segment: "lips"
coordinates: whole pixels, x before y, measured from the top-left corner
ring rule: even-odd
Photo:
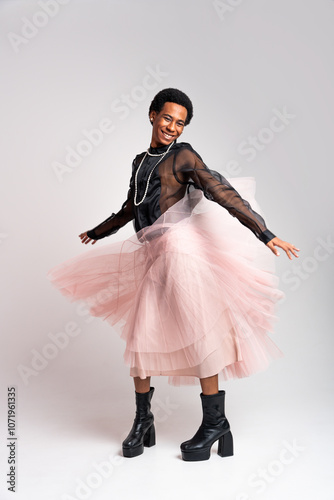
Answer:
[[[162,131],[161,131],[163,136],[168,140],[173,139],[174,136],[166,133]]]

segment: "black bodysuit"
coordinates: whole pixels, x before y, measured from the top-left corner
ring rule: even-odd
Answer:
[[[161,156],[151,156],[147,155],[137,174],[137,203],[142,200],[146,189],[148,176],[153,169],[145,199],[140,205],[136,206],[134,202],[135,190],[135,174],[146,152],[137,155],[132,164],[132,172],[127,199],[118,213],[113,213],[104,221],[93,229],[86,232],[88,237],[97,240],[115,233],[132,219],[136,233],[143,228],[151,225],[170,207],[184,197],[188,189],[201,189],[207,198],[216,202],[226,209],[244,225],[250,229],[260,241],[266,244],[276,236],[267,229],[264,219],[253,210],[248,202],[242,198],[229,182],[222,175],[206,166],[197,152],[187,143],[175,141],[168,152],[154,169]],[[149,147],[149,152],[156,155],[166,152],[168,145],[155,148]]]

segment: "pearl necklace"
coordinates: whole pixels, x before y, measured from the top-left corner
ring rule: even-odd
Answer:
[[[174,140],[169,146],[167,150],[164,153],[156,154],[149,153],[149,149],[148,148],[139,166],[136,171],[135,178],[135,187],[134,202],[135,206],[140,206],[138,205],[142,204],[146,197],[151,177],[157,165],[161,162],[164,157],[169,151],[172,146],[175,142]],[[154,156],[161,156],[158,161],[153,167],[148,177],[146,184],[146,188],[142,199],[138,202],[137,201],[137,195],[138,191],[137,182],[138,173],[147,155]]]

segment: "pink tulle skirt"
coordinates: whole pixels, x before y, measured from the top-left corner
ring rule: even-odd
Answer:
[[[89,307],[90,314],[107,321],[125,340],[124,361],[130,368],[130,375],[142,378],[158,375],[169,376],[168,382],[173,385],[196,384],[202,378],[218,374],[220,379],[241,378],[266,369],[271,360],[280,357],[282,353],[269,336],[276,320],[275,305],[285,295],[278,288],[279,279],[275,274],[275,255],[254,234],[219,205],[206,199],[200,190],[194,190],[166,211],[155,223],[122,242],[104,243],[64,262],[49,271],[47,277],[58,290],[71,301],[84,301]],[[255,199],[255,182],[253,178],[230,179],[232,184],[257,212],[262,213]]]

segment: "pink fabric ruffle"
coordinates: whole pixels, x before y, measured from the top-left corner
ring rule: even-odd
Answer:
[[[194,190],[174,205],[153,224],[123,242],[102,244],[53,268],[46,274],[54,286],[71,301],[83,301],[89,306],[90,314],[109,322],[125,341],[124,361],[130,366],[130,375],[143,378],[156,375],[168,376],[171,385],[197,384],[199,379],[219,373],[221,379],[241,378],[266,369],[270,361],[283,355],[269,336],[277,319],[275,312],[276,303],[285,296],[278,288],[279,279],[275,274],[275,256],[253,233],[216,203],[207,200],[199,190]],[[256,183],[253,178],[240,178],[230,181],[243,198],[249,201],[253,209],[261,213],[254,196]]]

